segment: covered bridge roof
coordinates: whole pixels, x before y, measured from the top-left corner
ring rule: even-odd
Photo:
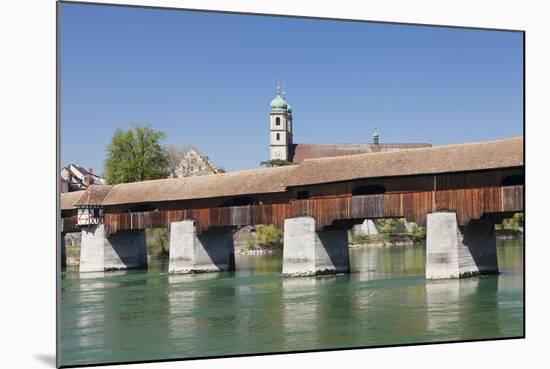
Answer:
[[[113,186],[109,186],[91,185],[79,198],[73,205],[77,206],[86,205],[102,205],[105,198],[109,193]]]
[[[495,141],[412,149],[400,151],[361,154],[305,160],[301,164],[270,168],[266,168],[193,177],[155,180],[107,186],[96,194],[85,194],[77,199],[62,199],[62,204],[73,204],[98,203],[98,197],[103,196],[102,205],[110,205],[155,202],[247,195],[266,193],[284,192],[288,187],[327,183],[366,178],[386,177],[470,171],[523,166],[523,136]]]
[[[60,200],[60,205],[62,210],[67,210],[76,209],[76,206],[74,205],[79,198],[87,191],[83,190],[79,190],[81,191],[67,192],[61,193]]]
[[[147,181],[115,185],[104,200],[102,205],[111,205],[131,203],[153,202],[207,198],[265,193],[284,192],[290,175],[294,168],[288,165],[287,167],[268,168],[199,176]]]
[[[386,177],[470,171],[499,168],[523,166],[523,136],[501,140],[475,143],[459,144],[414,149],[391,152],[384,152],[315,159],[306,159],[296,167],[300,169],[287,181],[287,186],[297,186],[341,181],[364,178]]]
[[[309,159],[351,155],[369,153],[394,151],[425,147],[431,147],[431,143],[383,143],[379,144],[369,143],[357,143],[353,144],[294,144],[290,146],[290,155],[292,163],[299,163]]]

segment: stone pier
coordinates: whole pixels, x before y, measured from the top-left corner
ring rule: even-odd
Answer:
[[[197,234],[195,222],[191,220],[178,221],[171,224],[170,240],[169,273],[190,273],[213,272],[235,270],[234,240],[233,237],[234,229],[229,227],[219,228],[212,228]]]
[[[94,272],[108,270],[113,270],[137,268],[146,268],[148,264],[145,230],[120,231],[107,238],[105,228],[103,224],[85,227],[82,231],[81,247],[80,256],[80,272]]]
[[[456,214],[452,212],[442,212],[427,214],[426,268],[426,279],[460,278],[483,274],[491,274],[498,273],[498,267],[496,245],[496,239],[493,219],[485,218],[477,220],[472,220],[465,226],[458,226]]]
[[[285,220],[284,229],[283,272],[283,276],[310,276],[324,274],[332,274],[349,272],[349,255],[347,229],[315,231],[315,219],[311,217],[298,217]]]
[[[379,233],[373,220],[371,219],[365,219],[362,223],[354,226],[352,231],[355,233],[363,235],[367,235],[371,236],[374,235],[378,235]]]

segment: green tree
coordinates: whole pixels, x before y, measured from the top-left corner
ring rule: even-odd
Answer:
[[[260,162],[260,165],[267,167],[272,167],[281,166],[292,165],[293,163],[289,161],[281,159],[273,159],[269,160]]]
[[[118,128],[114,133],[111,142],[107,149],[107,158],[105,162],[105,176],[108,183],[112,184],[133,182],[154,179],[165,178],[168,173],[168,160],[160,142],[165,136],[164,132],[154,130],[148,125],[134,125],[131,129],[124,131]]]
[[[269,247],[282,246],[283,242],[283,232],[276,226],[272,224],[266,225],[256,225],[256,231],[255,235],[251,235],[247,237],[246,242],[249,248],[253,248],[257,245],[264,247]]]
[[[384,219],[378,219],[376,222],[378,226],[379,232],[385,234],[390,234],[394,232],[399,220],[391,218],[388,218]]]

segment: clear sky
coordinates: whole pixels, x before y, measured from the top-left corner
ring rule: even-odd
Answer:
[[[134,123],[147,123],[167,134],[165,142],[179,145],[194,144],[216,164],[230,171],[256,167],[269,156],[269,103],[274,98],[277,77],[284,80],[287,99],[293,108],[295,143],[342,143],[371,142],[374,126],[378,127],[381,142],[430,142],[435,145],[497,139],[523,134],[523,42],[522,33],[320,20],[69,4],[63,3],[61,14],[61,164],[76,163],[101,174],[108,144],[115,128],[127,129]]]

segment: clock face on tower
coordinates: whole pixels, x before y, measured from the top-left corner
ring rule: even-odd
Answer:
[[[277,151],[275,154],[275,155],[278,159],[281,155],[281,152]]]

